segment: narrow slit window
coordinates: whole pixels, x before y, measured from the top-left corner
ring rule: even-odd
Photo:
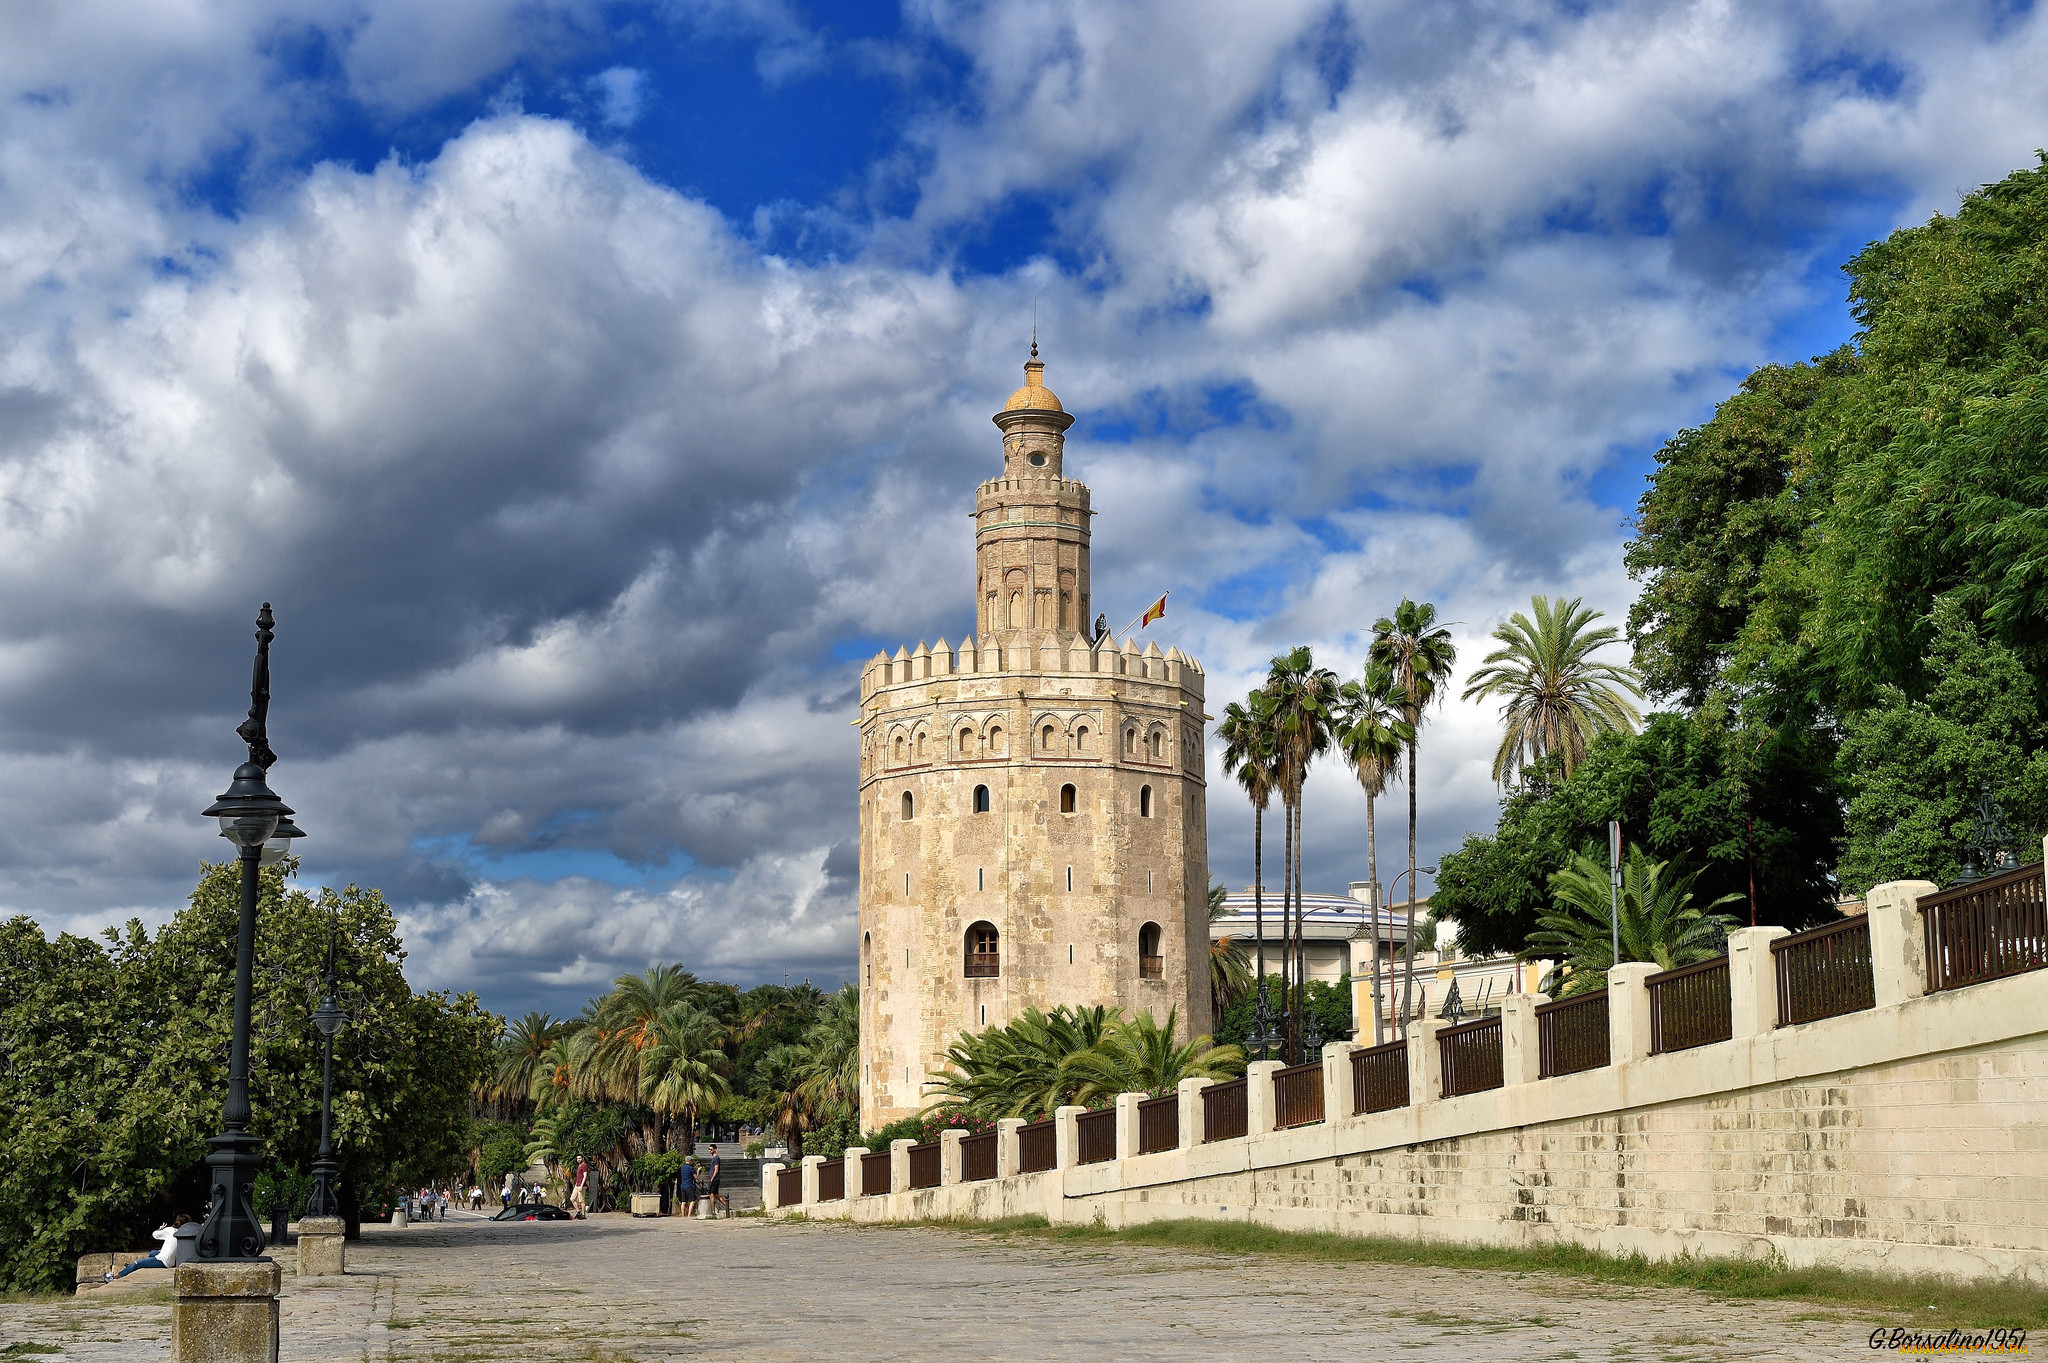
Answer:
[[[1141,786],[1139,806],[1140,817],[1147,818],[1152,817],[1152,789],[1149,785]]]
[[[1072,893],[1073,887],[1073,871],[1071,866],[1066,867],[1067,891]]]
[[[984,868],[977,868],[977,891],[985,889],[984,876]]]

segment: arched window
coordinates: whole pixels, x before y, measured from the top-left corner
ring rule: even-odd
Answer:
[[[1139,968],[1140,978],[1163,978],[1164,964],[1161,948],[1161,930],[1157,924],[1148,922],[1142,926],[1138,934]]]
[[[988,734],[988,745],[990,753],[1000,755],[1005,751],[1005,733],[1000,725],[990,727]]]
[[[929,737],[927,733],[920,731],[916,738],[917,757],[920,761],[929,760]]]
[[[1075,812],[1077,795],[1076,788],[1073,784],[1064,784],[1060,790],[1060,812],[1064,814],[1071,814]]]
[[[905,759],[906,745],[903,736],[899,734],[894,737],[892,746],[893,760],[900,765]]]
[[[970,755],[973,749],[974,734],[972,728],[963,728],[958,734],[958,752],[963,757]]]
[[[1151,760],[1158,761],[1163,759],[1165,742],[1163,731],[1155,730],[1150,736],[1149,744]]]
[[[988,785],[978,785],[974,788],[973,797],[973,812],[978,814],[990,812],[990,793]]]
[[[914,801],[912,792],[904,791],[901,798],[901,818],[906,821],[912,820],[914,816]]]
[[[1135,729],[1127,729],[1124,735],[1124,751],[1130,755],[1135,755],[1137,751],[1137,735]]]
[[[1090,747],[1090,729],[1084,725],[1077,728],[1075,742],[1077,751],[1086,752]]]
[[[964,973],[967,978],[994,978],[1000,976],[999,933],[993,924],[984,921],[975,923],[968,929],[965,941]]]
[[[1024,598],[1021,592],[1013,592],[1009,599],[1008,617],[1009,627],[1014,629],[1023,627]]]
[[[1149,785],[1141,786],[1139,806],[1140,817],[1147,818],[1152,817],[1152,789]]]

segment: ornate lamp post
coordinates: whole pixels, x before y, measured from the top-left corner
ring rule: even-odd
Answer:
[[[219,820],[222,835],[236,845],[241,865],[241,891],[229,1079],[221,1134],[211,1138],[212,1199],[208,1215],[197,1237],[196,1255],[200,1261],[246,1261],[261,1259],[267,1240],[253,1210],[252,1190],[261,1162],[259,1140],[247,1133],[251,1112],[247,1093],[254,940],[261,866],[281,860],[293,840],[304,835],[291,821],[292,811],[268,788],[265,774],[276,758],[267,741],[267,712],[269,700],[269,647],[274,619],[267,601],[258,613],[250,711],[237,732],[248,746],[248,759],[236,769],[230,787],[204,813]]]
[[[1412,982],[1413,966],[1412,959],[1414,896],[1415,884],[1411,881],[1408,905],[1404,955],[1404,975]],[[1403,1004],[1400,1017],[1396,1020],[1395,1028],[1397,1035],[1404,1035],[1406,1026],[1412,1019],[1407,1016],[1410,1001],[1404,992]],[[1388,900],[1392,900],[1392,888],[1410,875],[1410,869],[1404,869],[1391,881]],[[1434,876],[1438,872],[1435,866],[1419,865],[1411,869],[1417,872]],[[1392,976],[1390,970],[1389,984],[1391,992]]]
[[[341,1213],[334,1185],[338,1169],[331,1148],[331,1090],[333,1038],[350,1019],[335,1001],[336,984],[334,967],[335,935],[331,930],[324,984],[324,998],[311,1020],[323,1036],[323,1094],[319,1151],[312,1170],[313,1184],[306,1212],[307,1217],[339,1217]]]

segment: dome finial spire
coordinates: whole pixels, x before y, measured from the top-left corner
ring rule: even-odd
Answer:
[[[1037,312],[1037,300],[1034,295],[1033,322],[1030,357],[1035,360],[1038,356],[1036,310]]]

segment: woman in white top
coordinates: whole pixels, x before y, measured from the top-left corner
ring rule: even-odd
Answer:
[[[168,1225],[159,1228],[152,1236],[160,1242],[160,1248],[152,1254],[134,1261],[118,1272],[111,1272],[102,1276],[102,1282],[110,1282],[123,1277],[139,1269],[152,1268],[174,1268],[178,1261],[177,1229],[189,1223],[190,1218],[181,1213]]]

